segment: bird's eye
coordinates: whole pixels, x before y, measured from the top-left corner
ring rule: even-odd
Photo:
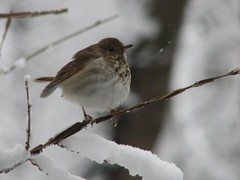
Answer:
[[[113,49],[115,48],[112,47],[108,48],[109,53],[110,52],[113,52],[115,50]]]

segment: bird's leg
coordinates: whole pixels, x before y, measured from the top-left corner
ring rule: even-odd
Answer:
[[[111,111],[110,111],[112,116],[111,120],[114,127],[116,127],[118,124],[119,117],[118,113],[119,111],[115,109],[111,109]]]
[[[94,122],[93,119],[94,121],[93,117],[87,114],[83,106],[82,105],[82,109],[85,120],[90,122],[91,124],[92,126]]]

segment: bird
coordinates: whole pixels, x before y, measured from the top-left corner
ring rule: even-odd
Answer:
[[[36,82],[48,82],[48,84],[42,91],[40,97],[45,98],[52,94],[57,88],[61,89],[63,98],[79,104],[82,108],[85,118],[86,116],[86,111],[91,112],[104,112],[108,111],[112,112],[126,100],[130,92],[131,74],[129,66],[127,61],[126,50],[133,46],[132,44],[126,45],[116,38],[109,37],[101,40],[97,43],[89,46],[79,51],[73,56],[72,60],[60,69],[55,76],[48,76],[35,79]]]

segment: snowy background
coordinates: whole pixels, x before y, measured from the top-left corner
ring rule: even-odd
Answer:
[[[59,0],[50,1],[24,0],[20,1],[14,0],[1,0],[0,12],[8,13],[12,10],[17,11],[35,11],[57,9],[67,7],[68,13],[31,18],[13,20],[2,50],[0,62],[0,68],[7,68],[19,59],[28,55],[45,45],[63,36],[85,27],[99,20],[118,14],[118,18],[106,24],[100,26],[52,48],[31,60],[24,68],[15,71],[0,78],[0,150],[14,149],[16,144],[23,144],[25,139],[26,100],[23,76],[29,73],[33,78],[42,76],[55,74],[63,65],[67,63],[75,52],[106,37],[117,37],[124,43],[138,44],[140,38],[154,39],[161,27],[147,13],[144,1],[110,0],[94,1],[84,0],[80,1],[76,0],[67,1]],[[240,179],[240,143],[239,139],[240,133],[240,77],[231,77],[203,87],[192,90],[171,100],[169,108],[165,113],[165,118],[161,133],[157,137],[152,151],[162,159],[176,164],[184,173],[184,179],[212,179],[225,179],[236,180]],[[178,42],[174,42],[176,47],[171,72],[169,90],[188,85],[200,79],[223,74],[240,65],[240,2],[236,0],[191,0],[185,5],[182,26],[178,38]],[[47,99],[40,99],[39,95],[44,85],[30,83],[30,92],[32,104],[32,131],[31,148],[43,142],[56,133],[77,121],[82,120],[82,113],[80,107],[65,101],[60,98],[61,92],[57,91]],[[57,147],[49,147],[43,153],[51,158],[55,163],[66,168],[72,174],[90,179],[107,179],[93,167],[97,163]],[[47,176],[29,163],[26,163],[8,174],[0,174],[0,179],[8,180],[23,179],[47,179]],[[96,134],[107,139],[113,139],[114,129],[110,122],[105,122],[81,132],[74,136],[81,139],[87,133]],[[126,102],[129,106],[141,100],[134,91]],[[137,62],[129,62],[134,67],[148,68],[146,63],[139,58]],[[4,32],[5,20],[0,20],[0,36]],[[151,55],[159,54],[160,46]],[[143,57],[140,51],[138,57]],[[5,160],[1,158],[0,165]],[[144,153],[142,157],[147,157]]]
[[[175,162],[181,168],[184,173],[184,179],[204,180],[211,179],[223,180],[226,179],[236,180],[240,178],[240,143],[239,139],[240,135],[240,76],[232,78],[228,78],[202,88],[194,89],[194,90],[177,97],[173,100],[170,108],[166,116],[166,121],[169,122],[164,129],[164,133],[159,136],[156,145],[156,152],[166,160]],[[175,56],[175,62],[173,67],[170,88],[172,89],[183,86],[202,78],[224,73],[240,65],[240,1],[234,0],[227,1],[223,0],[192,0],[187,6],[184,17],[183,27],[179,38],[178,49]]]

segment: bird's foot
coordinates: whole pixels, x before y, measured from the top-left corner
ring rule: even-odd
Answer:
[[[114,127],[116,127],[118,125],[119,115],[118,116],[119,110],[115,110],[113,109],[111,110],[111,114],[112,116],[111,121]]]
[[[82,109],[84,117],[85,118],[84,121],[86,121],[90,122],[90,123],[93,127],[94,122],[94,118],[86,113],[86,112],[83,106],[82,105]]]

